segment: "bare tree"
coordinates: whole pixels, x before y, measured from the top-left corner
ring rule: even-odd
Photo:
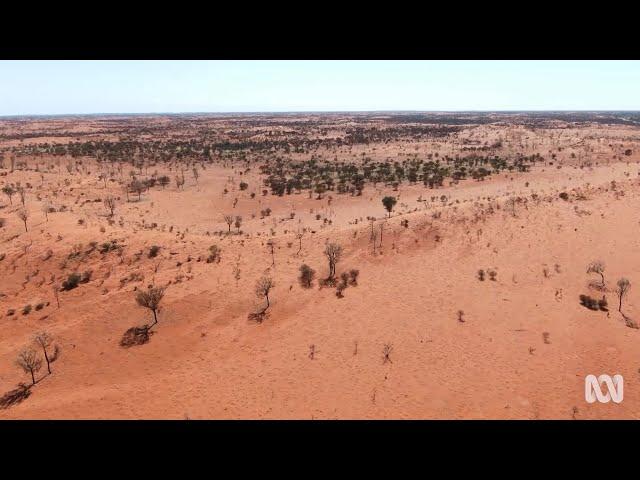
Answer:
[[[35,343],[39,345],[42,348],[47,365],[48,373],[51,374],[51,369],[49,364],[56,360],[58,349],[57,345],[55,348],[55,352],[53,357],[49,357],[47,349],[51,346],[53,342],[53,338],[47,332],[43,331],[35,335],[34,339]]]
[[[269,240],[267,243],[268,248],[269,247],[272,258],[272,265],[270,266],[275,266],[275,255],[274,253],[275,243],[273,240]]]
[[[16,189],[18,193],[23,207],[25,206],[26,196],[26,192],[23,187],[20,186]]]
[[[617,283],[617,289],[616,291],[619,298],[619,312],[621,312],[622,301],[624,296],[625,296],[629,289],[631,285],[628,279],[624,278],[620,278]]]
[[[369,239],[371,243],[372,241],[373,243],[373,252],[375,255],[376,251],[376,240],[377,236],[374,229],[375,219],[371,219],[371,231]]]
[[[137,193],[139,202],[141,199],[141,195],[145,189],[145,185],[140,181],[139,180],[134,178],[130,184],[129,187],[130,189],[133,193]]]
[[[61,285],[55,284],[52,285],[52,290],[57,303],[58,310],[60,307],[59,298],[59,294],[60,286]]]
[[[594,261],[589,264],[587,270],[587,274],[593,273],[597,274],[601,276],[601,287],[604,288],[605,286],[605,281],[604,276],[603,274],[605,269],[605,265],[604,262],[600,261]]]
[[[20,368],[26,373],[30,373],[32,377],[32,384],[35,385],[35,375],[40,369],[42,365],[42,360],[38,356],[36,351],[30,348],[26,348],[20,352],[16,360],[16,365]]]
[[[227,223],[228,227],[228,231],[230,234],[230,230],[232,223],[233,225],[234,219],[232,215],[225,214],[227,215],[224,215],[224,219],[225,223]]]
[[[238,233],[242,223],[242,217],[240,216],[235,216],[235,221],[234,225],[238,231]]]
[[[388,362],[393,363],[391,359],[390,358],[390,354],[391,354],[393,350],[393,346],[390,344],[385,344],[383,348],[383,364]]]
[[[199,174],[197,168],[198,167],[193,167],[192,171],[194,179],[196,184],[198,184],[198,180]]]
[[[341,245],[334,243],[329,243],[326,247],[324,253],[328,259],[329,263],[329,278],[332,279],[335,277],[335,271],[336,265],[339,261],[342,255],[343,250]]]
[[[297,256],[301,251],[302,247],[302,240],[304,233],[305,232],[298,232],[297,234],[296,232],[296,237],[299,241],[299,249],[296,253]]]
[[[9,198],[10,202],[11,206],[12,204],[12,197],[15,193],[15,189],[11,186],[10,185],[6,185],[2,188],[2,192]]]
[[[47,222],[48,222],[48,214],[51,208],[51,206],[50,204],[45,202],[45,203],[42,204],[42,212],[45,213],[45,217]]]
[[[164,295],[165,291],[165,287],[151,287],[146,291],[140,290],[136,295],[136,302],[142,307],[150,309],[153,313],[154,319],[154,323],[148,327],[149,329],[158,323],[157,318],[157,312],[161,301]]]
[[[269,293],[271,289],[275,286],[275,282],[271,278],[267,276],[263,276],[257,281],[255,289],[256,296],[260,298],[265,297],[267,304],[263,312],[264,313],[270,306]]]
[[[112,196],[108,196],[104,198],[103,203],[105,207],[108,211],[109,213],[109,217],[113,217],[114,215],[115,210],[116,206],[116,201],[114,197]]]
[[[27,224],[27,220],[29,216],[28,212],[26,209],[22,208],[17,213],[18,218],[19,218],[23,221],[25,228],[25,232],[28,232]]]

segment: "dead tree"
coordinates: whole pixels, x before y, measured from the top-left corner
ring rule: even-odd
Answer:
[[[34,340],[36,344],[42,348],[47,365],[48,373],[51,374],[50,364],[57,358],[58,346],[56,345],[54,352],[53,357],[49,357],[47,349],[51,346],[53,342],[53,338],[47,332],[43,331],[35,335]]]
[[[53,284],[52,286],[52,290],[57,303],[57,307],[59,310],[60,306],[59,299],[59,295],[60,285],[56,284]]]
[[[601,276],[601,287],[604,288],[605,286],[605,281],[603,273],[605,269],[605,265],[604,262],[600,261],[594,261],[588,265],[587,271],[586,273],[588,274],[593,273],[597,274]]]
[[[164,295],[165,291],[165,287],[152,287],[145,291],[139,291],[136,296],[136,301],[141,307],[147,308],[153,312],[154,319],[154,323],[148,327],[148,329],[152,328],[156,324],[158,323],[157,316],[157,312],[159,308],[159,305]]]
[[[23,187],[19,186],[17,189],[21,202],[21,203],[23,207],[25,206],[26,196],[26,192]]]
[[[302,240],[304,233],[302,232],[298,232],[297,234],[296,232],[296,237],[299,241],[299,249],[296,253],[296,257],[301,251],[302,247]]]
[[[9,199],[11,206],[12,204],[12,197],[15,193],[15,189],[11,186],[9,185],[5,185],[2,189],[2,191]]]
[[[23,221],[25,229],[25,232],[28,232],[27,223],[27,222],[29,215],[27,210],[23,208],[17,212],[18,219],[19,218]]]
[[[256,284],[255,289],[256,296],[260,298],[265,297],[267,304],[262,313],[266,312],[266,310],[270,307],[270,303],[269,294],[271,289],[275,286],[275,282],[271,278],[267,276],[263,276],[258,280]]]
[[[227,223],[228,227],[228,231],[230,234],[230,228],[234,221],[234,219],[232,215],[224,215],[224,219],[225,223]]]
[[[333,279],[335,276],[336,265],[339,261],[342,255],[343,250],[341,245],[334,243],[329,243],[326,247],[324,253],[328,260],[329,264],[329,279]]]
[[[114,215],[115,210],[116,206],[116,202],[115,198],[111,196],[107,196],[103,201],[103,203],[105,207],[109,213],[109,217],[113,217]]]
[[[273,240],[269,240],[267,243],[268,248],[269,246],[271,257],[272,255],[272,262],[271,266],[274,267],[275,265],[275,257],[274,253],[275,243]]]
[[[32,385],[36,384],[35,378],[35,374],[39,371],[42,365],[42,360],[38,356],[36,351],[30,348],[26,348],[20,352],[16,360],[16,365],[20,368],[26,373],[30,373],[32,378]]]
[[[630,287],[630,283],[628,279],[624,278],[622,278],[618,280],[617,285],[617,289],[616,291],[619,298],[619,312],[622,313],[621,311],[622,301],[624,297],[628,291]]]
[[[393,350],[393,346],[390,344],[385,344],[383,348],[383,364],[384,364],[388,363],[386,362],[393,363],[391,359],[390,360],[390,355]]]
[[[48,214],[51,208],[50,204],[46,203],[44,203],[41,208],[42,208],[42,212],[45,213],[46,222],[48,222]]]

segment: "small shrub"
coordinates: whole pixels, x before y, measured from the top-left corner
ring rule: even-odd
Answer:
[[[154,245],[150,247],[150,252],[149,250],[148,258],[155,258],[158,254],[159,252],[161,247],[157,245]]]
[[[31,312],[32,308],[33,307],[29,304],[23,307],[22,312],[23,315],[27,315]]]
[[[303,288],[311,288],[315,277],[315,270],[304,263],[299,269],[300,273],[299,280],[300,283]]]
[[[68,276],[66,280],[62,282],[61,289],[62,291],[66,291],[74,289],[78,286],[82,278],[78,273],[73,273]]]
[[[98,249],[101,254],[104,254],[110,252],[110,251],[118,249],[119,247],[116,241],[114,240],[115,241],[110,241],[102,243]]]
[[[209,249],[210,255],[207,257],[206,262],[209,263],[219,263],[221,259],[221,250],[217,245],[213,245],[209,247]]]
[[[351,269],[349,272],[349,284],[352,286],[357,286],[358,284],[357,282],[359,274],[359,270],[355,269]]]

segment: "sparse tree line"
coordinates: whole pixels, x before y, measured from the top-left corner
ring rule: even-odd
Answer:
[[[406,181],[412,184],[422,182],[428,189],[442,187],[447,179],[454,182],[469,178],[479,181],[504,170],[511,171],[527,172],[534,163],[544,161],[543,157],[538,154],[527,156],[519,155],[509,158],[471,154],[463,157],[438,157],[438,153],[427,155],[426,159],[413,158],[400,161],[374,161],[367,157],[363,159],[362,166],[351,162],[340,161],[336,158],[329,160],[314,155],[310,160],[296,161],[279,157],[267,161],[260,168],[262,174],[266,176],[263,183],[270,188],[272,194],[282,196],[307,190],[310,194],[317,193],[319,200],[326,191],[333,191],[342,194],[361,195],[366,183],[376,185],[380,183],[397,188],[399,184]]]
[[[606,298],[606,292],[610,291],[607,287],[605,279],[605,263],[600,260],[591,262],[587,266],[586,273],[598,276],[597,280],[589,282],[589,287],[604,293],[601,299],[593,298],[591,296],[582,294],[579,296],[580,304],[591,310],[598,310],[608,312],[608,302]],[[637,323],[623,312],[623,303],[631,287],[631,283],[627,278],[622,277],[617,280],[614,291],[618,300],[618,311],[623,317],[627,326],[633,328],[639,328]]]
[[[0,408],[7,408],[16,403],[18,403],[31,394],[31,388],[37,384],[43,377],[38,379],[37,376],[43,366],[43,358],[46,365],[48,373],[44,376],[53,374],[51,366],[60,356],[61,350],[59,346],[48,332],[43,331],[34,335],[30,343],[23,348],[18,354],[15,361],[16,366],[23,372],[30,376],[31,382],[29,386],[21,381],[17,389],[6,393],[0,398]]]

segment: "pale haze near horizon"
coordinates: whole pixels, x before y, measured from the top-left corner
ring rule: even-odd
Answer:
[[[564,110],[640,110],[640,61],[311,61],[0,61],[0,116],[114,113],[265,112],[325,111],[385,111]]]

